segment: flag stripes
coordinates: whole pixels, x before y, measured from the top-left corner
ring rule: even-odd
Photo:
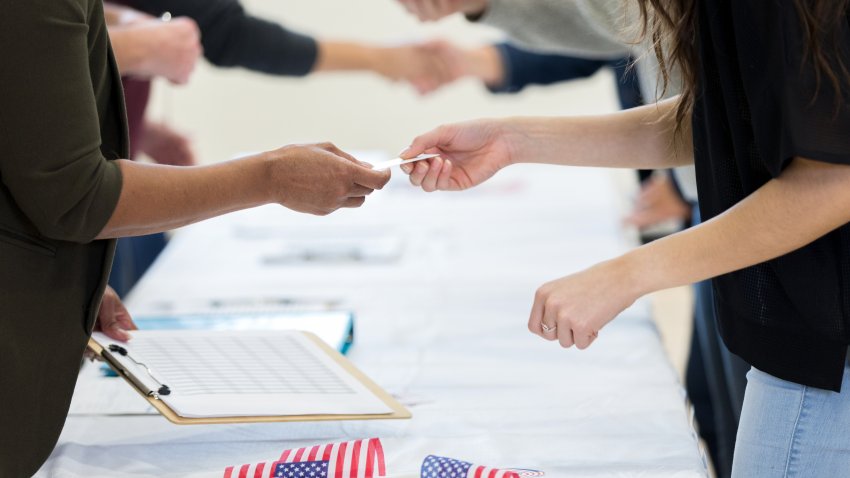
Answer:
[[[276,461],[264,462],[253,464],[244,464],[240,466],[231,466],[224,469],[223,478],[276,478],[275,473],[280,463],[296,463],[324,461],[328,463],[326,478],[374,478],[385,476],[386,472],[383,447],[379,438],[374,438],[344,442],[318,445],[296,449],[284,450]]]

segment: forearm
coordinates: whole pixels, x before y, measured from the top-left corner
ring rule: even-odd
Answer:
[[[349,42],[321,41],[318,44],[318,57],[313,71],[366,71],[377,71],[380,67],[382,56],[379,48]]]
[[[267,162],[262,154],[248,158],[208,166],[190,167],[176,167],[144,164],[128,161],[119,161],[123,182],[120,198],[110,219],[97,238],[101,239],[149,234],[169,230],[229,212],[254,207],[271,202],[269,191],[264,187],[268,173]]]
[[[514,162],[556,164],[560,165],[652,169],[669,168],[693,163],[693,149],[689,119],[676,134],[675,113],[678,97],[658,103],[607,115],[583,117],[537,118],[513,118],[504,120],[504,130],[512,149],[511,156]]]
[[[619,259],[638,278],[627,282],[639,285],[638,295],[667,288],[693,283],[767,261],[798,249],[850,221],[850,166],[829,164],[797,158],[783,173],[781,177],[771,181],[728,211],[699,226],[651,243],[635,250]]]

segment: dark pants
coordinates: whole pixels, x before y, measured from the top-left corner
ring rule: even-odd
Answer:
[[[132,288],[150,266],[166,245],[165,235],[161,233],[145,236],[118,239],[115,257],[108,284],[122,297],[126,296]]]
[[[717,328],[712,287],[710,280],[695,284],[695,306],[693,338],[686,379],[686,387],[694,407],[702,438],[706,441],[718,477],[722,478],[730,476],[737,429],[740,417],[746,385],[746,374],[750,366],[740,358],[729,351],[723,343]],[[694,215],[694,224],[699,222],[698,210]]]

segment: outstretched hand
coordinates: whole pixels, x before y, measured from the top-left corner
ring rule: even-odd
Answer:
[[[292,210],[323,216],[331,213],[340,208],[357,208],[364,204],[366,197],[374,191],[382,189],[390,179],[390,171],[376,171],[367,163],[359,161],[330,143],[291,145],[264,154],[269,163],[268,175],[272,189],[271,194],[276,202]]]
[[[376,71],[386,78],[395,81],[405,81],[415,88],[420,95],[427,95],[455,81],[461,76],[456,71],[456,67],[449,60],[455,55],[462,55],[461,49],[447,42],[440,40],[431,40],[423,42],[377,49],[382,59],[377,66]]]
[[[440,157],[401,166],[404,172],[410,175],[410,182],[428,192],[440,190],[449,191],[463,190],[479,185],[494,175],[501,169],[512,163],[510,145],[501,123],[497,120],[479,120],[442,126],[416,138],[411,145],[400,154],[403,159],[411,158],[424,153],[437,153]]]

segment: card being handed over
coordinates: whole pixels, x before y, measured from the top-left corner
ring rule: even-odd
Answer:
[[[408,159],[397,158],[386,161],[373,165],[373,170],[383,170],[402,165],[428,159],[434,158],[439,156],[439,154],[421,154],[421,155]]]

